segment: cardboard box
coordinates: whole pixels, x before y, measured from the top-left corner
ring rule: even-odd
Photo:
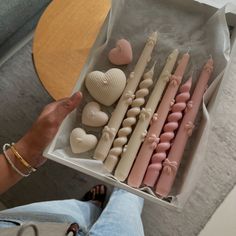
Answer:
[[[109,177],[101,162],[93,159],[91,153],[87,154],[84,154],[82,158],[78,158],[78,155],[73,154],[70,150],[69,145],[69,139],[70,133],[76,126],[77,113],[74,111],[65,119],[52,143],[48,147],[45,151],[44,154],[47,158],[79,171],[83,173],[94,177],[109,184],[122,188],[137,195],[155,203],[160,204],[166,207],[178,209],[181,209],[191,193],[197,181],[197,179],[200,174],[199,168],[196,171],[196,166],[199,166],[199,162],[204,161],[204,157],[193,158],[184,174],[184,180],[177,196],[172,199],[171,204],[167,201],[162,200],[151,194],[140,190],[129,187],[127,184],[118,182],[114,179]],[[106,37],[108,27],[109,15],[105,21],[88,58],[87,62],[82,70],[75,89],[76,91],[84,88],[84,79],[88,69],[93,61],[93,53],[95,49],[102,45]],[[198,151],[198,149],[207,149],[205,140],[211,126],[206,126],[209,117],[203,115],[201,122],[196,133],[197,138],[199,142],[194,144],[195,148],[194,148],[192,156],[195,157],[194,153]],[[170,2],[175,3],[175,2],[186,8],[190,9],[197,12],[201,11],[210,17],[217,9],[209,5],[201,4],[192,1],[170,0]],[[214,108],[214,102],[217,92],[213,95],[213,94],[220,82],[220,81],[224,74],[222,73],[217,80],[212,83],[210,91],[206,94],[205,98],[206,102],[210,101],[208,111],[210,114]],[[231,13],[227,15],[228,24],[231,28],[231,40],[233,43],[236,35],[234,28],[236,25],[236,17]]]

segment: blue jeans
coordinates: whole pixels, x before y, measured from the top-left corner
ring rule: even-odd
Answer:
[[[84,202],[76,200],[71,200],[53,201],[36,203],[5,210],[0,213],[0,227],[7,227],[29,221],[40,222],[75,222],[79,224],[80,228],[79,235],[104,236],[144,236],[142,221],[141,220],[141,214],[143,206],[143,199],[137,196],[120,189],[115,188],[105,209],[102,212],[102,209],[90,202]]]

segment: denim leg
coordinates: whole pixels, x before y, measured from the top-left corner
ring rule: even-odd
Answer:
[[[68,200],[52,201],[35,203],[27,205],[17,207],[5,210],[0,212],[0,219],[2,215],[8,215],[8,217],[12,215],[15,219],[32,221],[36,221],[45,222],[43,221],[60,222],[67,221],[65,215],[68,216],[68,221],[70,222],[72,218],[78,223],[82,232],[87,233],[91,227],[100,215],[102,210],[98,207],[90,202],[84,202],[72,199],[73,200]]]
[[[99,218],[89,231],[89,236],[131,236],[144,236],[143,226],[141,219],[141,214],[144,200],[141,198],[126,191],[119,189],[115,188],[106,207],[103,211]]]

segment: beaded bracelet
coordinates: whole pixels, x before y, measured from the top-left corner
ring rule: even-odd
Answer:
[[[8,144],[4,144],[6,145],[3,145],[3,152],[4,156],[10,165],[17,173],[23,177],[28,177],[30,174],[30,172],[27,174],[22,173],[14,164],[11,160],[7,153],[7,147],[11,145]]]
[[[30,172],[35,172],[37,169],[34,168],[25,160],[24,159],[19,153],[16,149],[14,145],[16,144],[12,143],[11,145],[7,144],[8,148],[9,146],[11,150],[14,154],[19,160],[29,171]]]

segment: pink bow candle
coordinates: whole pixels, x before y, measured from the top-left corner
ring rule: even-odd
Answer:
[[[128,185],[135,187],[139,187],[141,184],[145,173],[153,152],[157,145],[159,141],[159,136],[169,112],[170,109],[181,82],[188,63],[190,57],[188,53],[185,53],[179,62],[174,74],[171,76],[170,81],[167,88],[165,93],[156,112],[153,116],[152,122],[145,139],[142,145],[128,179]],[[133,163],[133,162],[129,164],[132,164],[123,169],[116,169],[115,176],[120,175],[118,176],[123,176],[122,180],[125,180],[128,175]]]
[[[205,65],[202,71],[194,91],[190,101],[188,102],[185,114],[182,121],[174,141],[167,158],[163,164],[163,170],[157,183],[155,193],[163,197],[167,197],[171,189],[181,161],[185,147],[189,137],[191,136],[194,127],[194,123],[205,91],[209,80],[213,71],[213,61],[211,57]]]
[[[157,152],[152,156],[152,157],[143,181],[143,184],[147,186],[152,187],[154,186],[159,176],[161,170],[163,166],[162,163],[166,158],[167,156],[167,152],[170,148],[174,138],[175,136],[175,131],[178,129],[179,125],[179,121],[182,119],[183,115],[183,111],[185,110],[188,99],[189,101],[190,95],[190,91],[192,83],[192,76],[189,80],[180,87],[179,92],[175,99],[175,104],[171,107],[171,112],[168,116],[166,123],[163,129],[165,131],[161,134],[160,138],[160,142],[157,146],[155,151]]]

